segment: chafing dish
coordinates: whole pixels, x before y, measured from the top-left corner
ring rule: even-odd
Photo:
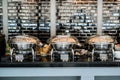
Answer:
[[[52,47],[51,54],[51,61],[56,61],[57,59],[58,63],[60,61],[64,61],[62,62],[66,61],[64,62],[73,61],[74,61],[74,48],[73,50],[74,45],[76,45],[80,46],[82,45],[78,42],[77,38],[74,37],[69,35],[58,35],[54,37],[53,37],[48,40],[48,42],[51,46]]]
[[[107,35],[94,35],[92,36],[86,40],[88,44],[93,46],[94,49],[101,50],[106,50],[114,47],[114,43],[116,43],[115,38],[114,40],[111,36]]]
[[[95,60],[106,61],[113,60],[114,55],[113,57],[114,47],[114,43],[116,42],[111,36],[107,35],[95,35],[91,36],[88,40],[87,38],[87,43],[93,47],[92,50],[92,60],[94,61]]]
[[[34,47],[37,46],[42,46],[42,44],[39,39],[33,36],[25,35],[17,35],[19,36],[15,36],[11,38],[8,40],[8,44],[9,44],[11,48],[10,53],[11,57],[11,61],[13,61],[13,59],[14,55],[16,60],[17,59],[16,61],[23,61],[24,60],[23,56],[26,55],[31,54],[32,56],[32,60],[34,61],[36,54],[35,56],[35,51]],[[20,59],[22,60],[19,60]]]

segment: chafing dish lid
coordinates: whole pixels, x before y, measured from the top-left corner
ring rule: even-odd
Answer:
[[[28,35],[17,35],[19,36],[15,36],[11,38],[10,38],[8,42],[11,43],[27,43],[36,44],[40,44],[41,43],[42,45],[42,42],[36,37]]]
[[[94,35],[92,36],[87,39],[87,43],[89,44],[98,43],[96,44],[103,43],[103,44],[110,43],[114,43],[116,41],[113,39],[114,38],[108,35]]]
[[[51,44],[52,43],[67,43],[76,44],[79,45],[77,44],[81,45],[80,44],[77,38],[73,36],[67,35],[56,35],[58,36],[51,37],[47,42]]]

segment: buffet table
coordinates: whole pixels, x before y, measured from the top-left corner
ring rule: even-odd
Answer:
[[[20,63],[16,62],[13,63],[9,62],[10,63],[6,62],[0,62],[0,77],[32,77],[30,76],[35,77],[54,77],[58,76],[59,77],[64,76],[71,77],[71,76],[75,77],[79,77],[79,80],[96,80],[95,78],[98,76],[120,76],[120,62],[18,62]]]

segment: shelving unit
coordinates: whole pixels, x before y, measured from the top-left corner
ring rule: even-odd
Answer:
[[[9,39],[12,35],[13,36],[21,34],[27,34],[31,35],[36,36],[43,42],[46,42],[48,38],[49,38],[52,36],[62,34],[66,34],[68,33],[73,36],[77,37],[80,41],[81,43],[85,43],[85,41],[89,36],[96,35],[102,28],[102,33],[105,34],[111,35],[112,36],[116,39],[120,39],[120,19],[119,21],[120,15],[120,1],[118,0],[103,0],[103,15],[102,13],[103,19],[103,27],[102,25],[100,29],[98,26],[98,22],[102,22],[97,19],[97,18],[99,14],[98,12],[99,8],[97,11],[98,5],[97,0],[84,0],[86,1],[80,0],[82,1],[77,0],[78,2],[79,3],[73,2],[70,0],[26,0],[7,0],[7,2],[4,6],[5,9],[7,6],[7,11],[3,10],[6,15],[5,14],[3,19],[4,23],[0,25],[4,25],[4,32],[7,37],[7,34]],[[2,12],[1,14],[1,20],[2,18]],[[3,2],[5,3],[6,0]],[[1,7],[0,7],[1,9],[3,8]],[[52,9],[54,8],[55,10]],[[55,5],[55,9],[54,7]]]
[[[50,36],[50,9],[49,11],[50,5],[50,0],[8,0],[8,37],[19,35],[24,34],[32,35],[37,37],[43,42],[45,42]]]
[[[88,38],[88,37],[97,33],[97,1],[95,0],[92,2],[94,3],[90,2],[92,0],[84,1],[86,3],[80,2],[82,3],[73,3],[67,0],[56,0],[56,7],[57,5],[56,11],[57,9],[56,14],[57,18],[56,22],[57,24],[56,28],[57,27],[56,33],[57,31],[57,35],[62,34],[66,34],[66,30],[73,36],[77,37],[80,41],[80,42],[84,43],[86,41],[84,40]]]
[[[113,36],[116,40],[117,38],[118,43],[120,43],[119,39],[120,41],[120,1],[119,0],[115,1],[117,0],[113,0],[109,1],[103,0],[103,25],[102,29],[104,34],[107,34]]]

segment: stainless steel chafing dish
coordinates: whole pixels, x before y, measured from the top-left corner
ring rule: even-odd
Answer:
[[[92,51],[92,57],[94,61],[95,57],[97,59],[99,59],[103,61],[112,60],[113,60],[114,45],[115,41],[116,43],[115,39],[112,39],[114,38],[108,35],[94,35],[90,37],[87,41],[87,42],[90,46],[91,44],[93,48]]]
[[[59,61],[57,62],[61,61],[66,62],[70,61],[74,61],[74,48],[73,50],[74,45],[76,45],[80,46],[82,45],[78,42],[77,38],[74,37],[69,35],[58,35],[54,37],[53,37],[48,40],[48,43],[52,46],[51,55],[51,61]]]
[[[11,57],[11,61],[13,61],[14,57],[13,59],[14,56],[16,61],[21,61],[21,63],[24,59],[24,55],[26,55],[31,54],[32,56],[32,60],[34,61],[36,54],[35,56],[35,51],[34,47],[37,46],[42,46],[42,44],[39,39],[33,36],[25,35],[17,35],[19,36],[15,36],[11,38],[8,40],[8,44],[9,44],[11,48],[10,53]]]
[[[113,47],[115,42],[117,42],[113,39],[114,38],[108,35],[95,35],[91,36],[90,38],[88,38],[87,42],[90,46],[91,45],[96,49],[103,49],[101,50],[112,48]]]
[[[78,38],[73,37],[75,36],[65,35],[58,35],[56,36],[55,36],[49,39],[48,42],[48,43],[52,45],[54,49],[59,50],[65,50],[72,49],[74,45],[76,45],[81,46],[81,45],[77,39]]]

